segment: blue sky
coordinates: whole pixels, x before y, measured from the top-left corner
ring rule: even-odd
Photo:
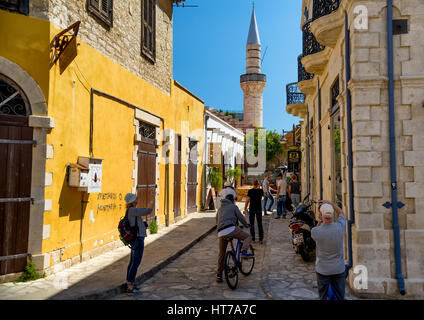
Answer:
[[[174,8],[174,78],[188,89],[205,101],[205,105],[219,109],[241,111],[243,106],[243,93],[240,87],[239,79],[240,75],[245,73],[245,51],[252,8],[252,0],[186,0],[187,5],[196,5],[200,7]],[[256,15],[262,48],[262,55],[267,48],[261,71],[267,75],[267,86],[264,92],[264,127],[270,130],[276,130],[281,133],[282,129],[291,130],[294,123],[298,123],[300,119],[285,113],[286,99],[285,84],[297,81],[297,56],[301,53],[302,45],[302,35],[300,30],[301,0],[255,0],[255,7]]]

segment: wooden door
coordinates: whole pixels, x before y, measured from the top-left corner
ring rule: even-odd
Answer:
[[[181,144],[182,140],[180,135],[177,135],[175,141],[176,142],[175,149],[174,175],[174,217],[177,217],[181,215],[181,200],[180,202],[181,194]]]
[[[187,192],[187,201],[188,213],[197,212],[197,189],[198,185],[197,180],[197,168],[198,163],[197,158],[197,141],[190,141],[190,150],[189,161],[187,171],[188,169]]]
[[[33,129],[28,126],[28,117],[0,114],[0,275],[20,272],[24,271],[27,261],[29,225],[31,194],[31,179],[32,159],[33,137]]]
[[[153,208],[153,213],[146,218],[151,218],[155,216],[155,212],[156,190],[157,187],[156,182],[156,159],[157,155],[156,150],[155,140],[143,137],[141,137],[138,148],[138,175],[137,196],[138,200],[137,207],[142,208]]]

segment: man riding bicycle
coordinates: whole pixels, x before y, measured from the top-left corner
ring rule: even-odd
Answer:
[[[252,240],[250,234],[242,230],[238,225],[238,221],[248,228],[250,226],[238,208],[235,204],[235,200],[233,194],[228,194],[225,199],[221,199],[221,206],[217,213],[216,218],[217,229],[219,240],[219,248],[217,272],[217,282],[222,282],[222,275],[225,263],[225,255],[228,243],[228,238],[230,237],[236,239],[242,240],[243,244],[241,254],[243,258],[248,258],[254,256],[247,252],[248,249]]]

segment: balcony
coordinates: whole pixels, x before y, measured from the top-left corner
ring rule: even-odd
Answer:
[[[296,82],[295,83],[291,83],[286,85],[287,104],[286,111],[290,114],[300,117],[304,118],[306,115],[306,109],[307,107],[305,103],[305,96],[300,90]]]
[[[310,29],[316,38],[317,41],[323,45],[333,48],[336,44],[344,24],[344,10],[338,10],[341,4],[341,0],[314,0],[313,9],[313,21],[310,26]]]
[[[304,23],[304,24],[302,28],[303,38],[303,56],[305,57],[309,55],[315,54],[322,51],[325,47],[318,42],[313,34],[310,29],[310,25],[313,20],[309,20]]]
[[[313,18],[311,19],[315,20],[326,15],[328,15],[337,10],[339,7],[341,0],[314,0],[313,5]]]
[[[316,81],[314,81],[314,74],[308,73],[305,69],[302,63],[303,55],[299,55],[298,58],[298,81],[297,86],[300,90],[300,91],[306,95],[314,93],[316,85]]]
[[[306,71],[309,73],[321,75],[326,67],[329,57],[331,53],[331,49],[320,44],[316,39],[313,33],[311,32],[310,27],[313,20],[311,19],[304,23],[302,28],[303,34],[303,54],[302,63]]]
[[[299,55],[298,58],[298,82],[300,82],[309,80],[313,79],[314,75],[307,72],[306,71],[301,61],[303,57],[303,55]]]

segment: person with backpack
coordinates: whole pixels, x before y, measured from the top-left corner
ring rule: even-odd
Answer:
[[[129,294],[140,293],[139,288],[135,284],[135,280],[138,268],[141,262],[144,250],[144,240],[147,235],[146,231],[147,223],[142,221],[142,217],[152,213],[152,208],[136,208],[137,200],[137,195],[130,193],[125,195],[126,209],[126,217],[128,220],[130,228],[131,228],[130,243],[131,252],[129,264],[127,268],[127,293]]]

